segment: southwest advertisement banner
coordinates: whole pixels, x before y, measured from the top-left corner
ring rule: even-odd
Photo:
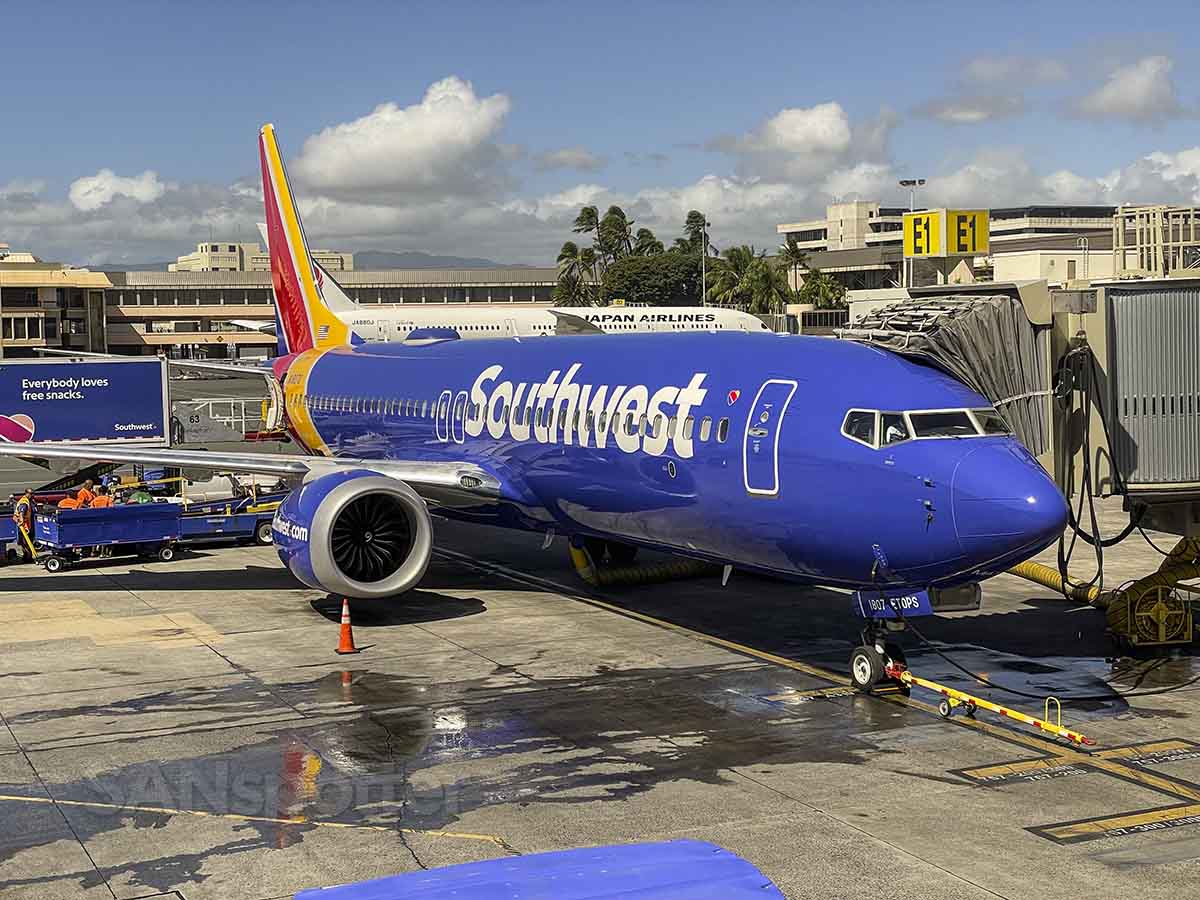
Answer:
[[[166,362],[155,357],[80,361],[69,359],[0,361],[0,441],[17,443],[60,442],[148,443],[165,444],[169,438]]]

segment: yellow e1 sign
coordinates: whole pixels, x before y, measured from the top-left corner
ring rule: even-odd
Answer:
[[[938,209],[903,214],[903,254],[905,258],[942,258],[956,256],[987,254],[989,249],[989,215],[987,210],[959,210]]]
[[[905,258],[943,256],[942,248],[944,243],[942,237],[944,223],[943,211],[936,210],[917,213],[906,213],[903,218],[903,253]]]
[[[965,255],[986,254],[989,250],[989,214],[987,210],[948,210],[946,216],[949,255]]]

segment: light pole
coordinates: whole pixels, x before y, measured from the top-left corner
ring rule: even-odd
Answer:
[[[915,199],[916,189],[926,184],[926,178],[914,178],[910,179],[903,179],[898,182],[901,187],[908,187],[910,194],[910,213],[915,211]],[[912,287],[912,275],[913,259],[904,260],[905,279],[905,287]]]
[[[707,232],[707,228],[710,224],[705,217],[702,226],[702,244],[701,263],[702,273],[701,296],[701,306],[707,306],[706,293],[706,262],[708,241]]]

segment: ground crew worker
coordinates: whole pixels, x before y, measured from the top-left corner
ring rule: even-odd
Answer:
[[[13,519],[18,527],[18,544],[23,558],[27,561],[32,558],[32,552],[30,546],[33,536],[34,495],[31,488],[27,488],[14,506]],[[20,532],[24,531],[24,537]]]
[[[96,488],[96,495],[92,500],[90,504],[91,508],[105,508],[113,506],[113,497],[109,495],[107,487],[102,484]]]
[[[87,508],[95,497],[94,486],[93,480],[89,478],[84,483],[77,493],[76,498],[78,504],[78,508]]]
[[[58,509],[75,509],[79,507],[79,503],[77,499],[69,496],[63,497],[57,504]]]

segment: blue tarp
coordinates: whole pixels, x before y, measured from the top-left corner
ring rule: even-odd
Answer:
[[[728,900],[783,898],[782,893],[749,862],[714,844],[690,839],[664,842],[587,848],[489,860],[296,893],[295,900],[506,900],[602,900],[607,897],[646,900]]]

